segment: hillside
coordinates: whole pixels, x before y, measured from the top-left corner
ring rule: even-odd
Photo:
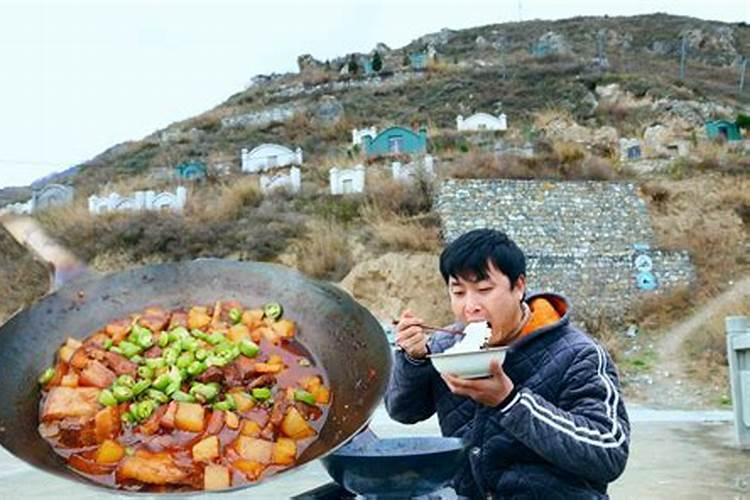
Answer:
[[[74,205],[40,213],[37,217],[50,232],[98,271],[114,271],[141,264],[209,257],[282,262],[317,278],[339,282],[384,319],[406,306],[415,306],[437,321],[447,320],[440,281],[431,281],[428,294],[406,286],[399,280],[419,281],[434,273],[434,259],[441,246],[440,222],[432,204],[437,185],[424,178],[406,186],[385,175],[388,158],[367,159],[351,142],[352,128],[399,126],[427,128],[428,150],[437,160],[437,178],[494,178],[568,180],[628,180],[637,184],[661,248],[686,250],[696,267],[696,283],[690,291],[678,290],[622,311],[617,318],[601,318],[596,310],[586,311],[581,320],[608,346],[634,387],[657,363],[648,345],[672,324],[710,301],[739,277],[750,274],[750,150],[748,138],[731,143],[706,138],[705,121],[750,114],[750,87],[738,93],[740,61],[750,54],[750,26],[659,14],[633,17],[578,18],[493,25],[425,35],[400,48],[376,47],[383,68],[369,73],[361,63],[375,54],[345,54],[332,61],[317,61],[313,55],[300,55],[298,73],[253,76],[250,85],[213,109],[137,140],[117,145],[53,179],[76,188]],[[283,192],[261,194],[257,177],[241,173],[240,150],[272,142],[304,150],[302,192],[296,195]],[[166,212],[91,216],[85,199],[91,194],[127,193],[140,189],[173,189],[178,182],[189,186],[188,203],[182,216]],[[30,287],[8,287],[0,317],[33,300],[44,290],[44,281],[29,259],[0,234],[0,272],[18,282],[18,273],[30,273]],[[720,329],[713,325],[709,335],[691,337],[686,355],[698,359],[694,376],[702,378],[715,367],[726,365]],[[329,168],[368,165],[366,193],[342,197],[329,195]],[[457,114],[506,113],[509,126],[505,132],[466,134],[456,132]],[[176,179],[174,168],[188,161],[206,164],[208,176],[201,183]],[[643,141],[644,160],[636,162],[623,161],[618,140],[628,138]],[[32,187],[0,191],[0,205],[29,198]],[[533,154],[497,154],[501,148],[528,148]],[[682,41],[687,50],[684,79],[679,78]],[[622,334],[633,324],[643,332],[633,339]],[[726,389],[720,383],[709,391],[712,402]],[[669,148],[677,144],[689,148],[688,154],[673,154]],[[413,62],[414,53],[424,54],[424,68]]]

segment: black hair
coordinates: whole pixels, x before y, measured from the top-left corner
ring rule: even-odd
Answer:
[[[490,229],[476,229],[463,234],[444,249],[440,257],[440,271],[447,284],[450,277],[459,278],[474,281],[479,281],[488,278],[489,263],[508,277],[512,290],[519,276],[526,274],[526,262],[524,253],[506,234],[498,230]]]

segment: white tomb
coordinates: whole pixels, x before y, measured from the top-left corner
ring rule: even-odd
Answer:
[[[336,167],[331,168],[329,172],[329,178],[331,194],[338,195],[364,192],[365,186],[365,167],[361,164],[349,169],[340,169]]]
[[[458,131],[482,131],[486,130],[493,131],[502,131],[507,130],[507,119],[506,114],[502,113],[496,117],[489,114],[480,112],[481,113],[476,113],[465,119],[462,115],[458,115],[456,119],[457,127]]]
[[[263,172],[274,168],[292,165],[302,165],[303,159],[302,149],[298,147],[294,151],[284,146],[276,144],[262,144],[249,151],[246,147],[241,150],[241,163],[243,172],[254,173]]]

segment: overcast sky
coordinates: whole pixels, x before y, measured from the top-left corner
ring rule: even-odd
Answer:
[[[613,7],[609,2],[585,0],[458,0],[304,1],[181,1],[171,0],[127,1],[0,1],[0,186],[25,185],[44,175],[83,162],[116,143],[140,138],[175,122],[203,112],[243,89],[253,75],[297,70],[296,57],[306,52],[321,60],[372,49],[380,41],[395,49],[422,35],[445,28],[458,29],[501,22],[535,19],[557,19],[583,15],[632,15],[659,12],[732,22],[750,21],[750,0],[714,0],[707,2],[676,0],[629,0]]]

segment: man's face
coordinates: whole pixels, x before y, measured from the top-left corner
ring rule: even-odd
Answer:
[[[479,321],[489,321],[492,327],[492,343],[497,343],[503,336],[515,328],[521,316],[520,304],[525,288],[524,276],[520,276],[516,282],[516,286],[511,289],[511,284],[507,276],[488,262],[487,278],[479,281],[449,277],[448,288],[452,310],[457,320],[465,323]]]

